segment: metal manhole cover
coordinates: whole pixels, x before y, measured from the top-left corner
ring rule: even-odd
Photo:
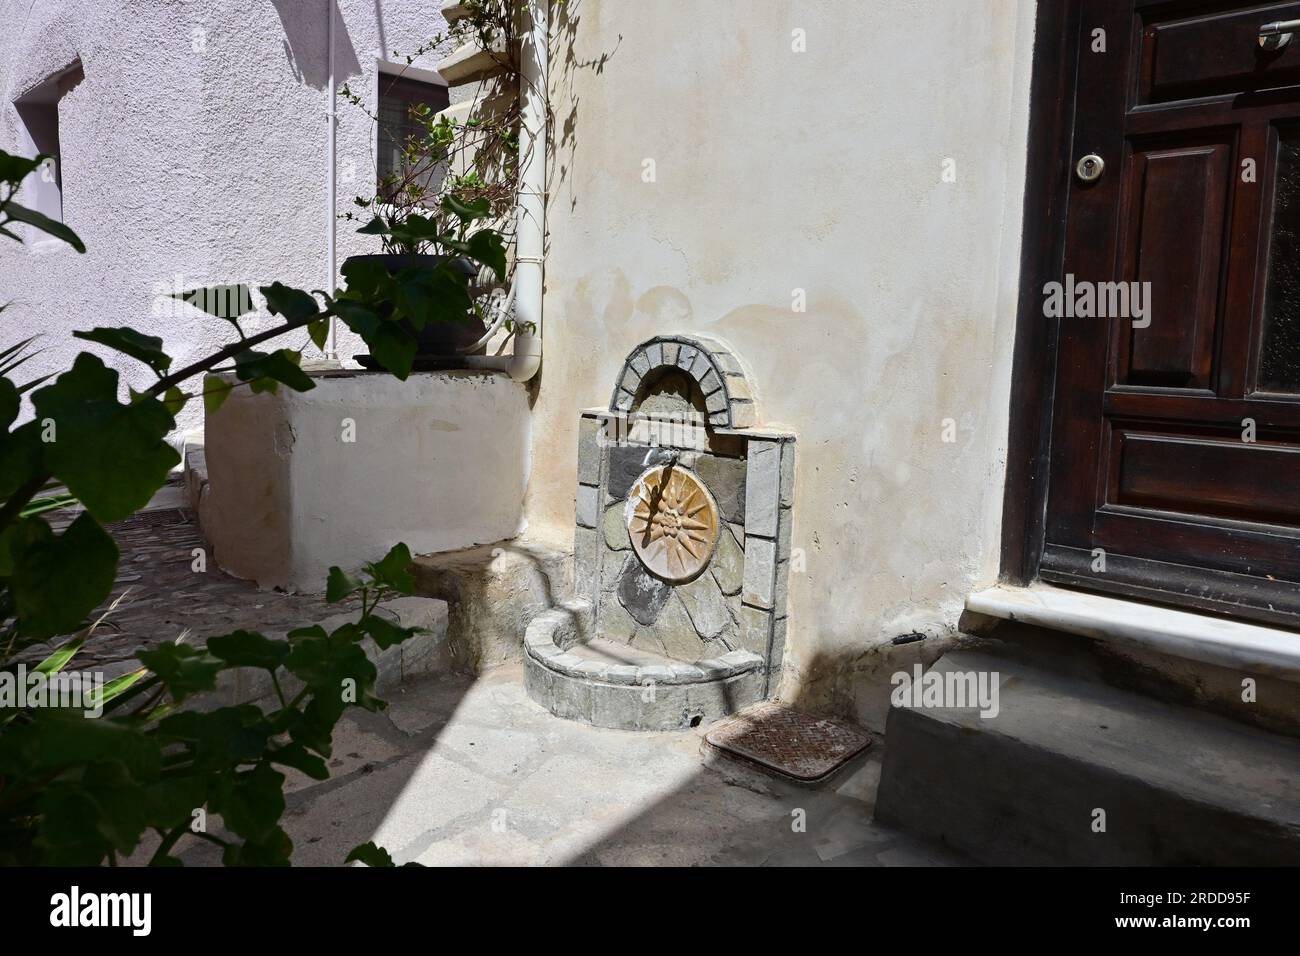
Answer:
[[[717,749],[801,782],[817,782],[831,775],[845,763],[871,745],[870,737],[865,731],[847,722],[807,714],[772,701],[755,705],[712,727],[705,736],[706,742]]]

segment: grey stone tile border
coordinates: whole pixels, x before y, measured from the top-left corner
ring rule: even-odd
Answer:
[[[718,657],[699,661],[692,664],[665,659],[662,664],[636,667],[608,662],[593,661],[563,649],[557,644],[557,638],[566,639],[571,626],[569,614],[552,609],[537,615],[527,627],[524,643],[527,655],[551,671],[562,675],[607,683],[643,686],[649,683],[675,685],[722,680],[762,669],[764,657],[742,650],[731,651]]]

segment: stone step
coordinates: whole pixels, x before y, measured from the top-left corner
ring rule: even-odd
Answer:
[[[1273,865],[1300,863],[1300,743],[1222,718],[984,652],[954,651],[933,666],[934,674],[998,673],[997,716],[981,717],[978,709],[892,707],[886,727],[886,745],[875,816],[879,821],[943,841],[985,863],[1043,865]]]

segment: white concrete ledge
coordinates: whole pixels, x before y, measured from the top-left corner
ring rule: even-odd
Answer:
[[[1145,648],[1169,655],[1248,672],[1257,672],[1300,683],[1300,633],[1127,600],[1037,584],[1027,588],[998,586],[970,594],[965,607],[975,613],[1078,634],[1096,640]]]

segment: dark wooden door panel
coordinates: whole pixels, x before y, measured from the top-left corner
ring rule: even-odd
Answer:
[[[1142,299],[1146,314],[1130,323],[1116,322],[1118,370],[1114,380],[1125,384],[1179,388],[1212,388],[1213,359],[1222,295],[1224,236],[1231,190],[1233,150],[1229,135],[1218,132],[1216,141],[1172,145],[1142,144],[1132,150],[1128,171],[1127,230],[1124,253],[1125,278],[1140,284],[1128,287]]]
[[[1073,157],[1095,151],[1106,161],[1106,173],[1091,183],[1072,176],[1068,194],[1061,279],[1104,288],[1133,282],[1129,295],[1149,295],[1145,309],[1084,319],[1067,313],[1058,320],[1049,478],[1041,575],[1050,580],[1213,607],[1300,626],[1300,41],[1267,55],[1257,42],[1261,23],[1300,17],[1300,3],[1089,1],[1084,4],[1075,94]],[[1095,27],[1119,39],[1104,57],[1090,52]]]
[[[1135,432],[1117,428],[1113,431],[1115,470],[1115,482],[1108,503],[1200,515],[1225,517],[1250,522],[1300,527],[1300,448],[1289,445],[1244,443],[1238,438],[1210,438]]]
[[[1300,83],[1300,46],[1293,44],[1272,53],[1260,49],[1257,42],[1261,23],[1300,18],[1300,2],[1247,5],[1248,9],[1230,9],[1243,4],[1220,4],[1207,10],[1204,3],[1149,13],[1144,22],[1138,103],[1147,103],[1264,89]]]

